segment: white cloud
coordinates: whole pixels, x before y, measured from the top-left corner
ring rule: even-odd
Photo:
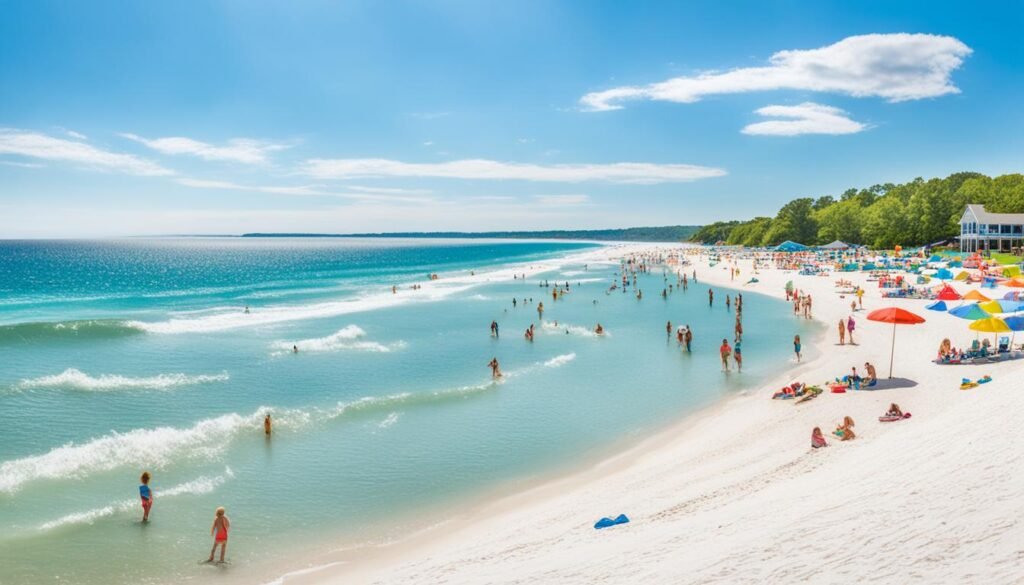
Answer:
[[[44,165],[36,163],[31,163],[10,161],[6,161],[0,160],[0,164],[4,164],[4,165],[22,168],[42,168]]]
[[[80,140],[87,140],[87,136],[78,132],[72,131],[73,130],[68,130],[67,129],[66,134],[71,137]]]
[[[135,141],[164,154],[173,155],[189,155],[212,161],[229,161],[250,164],[259,164],[267,162],[267,157],[269,153],[286,149],[291,146],[257,140],[241,138],[229,140],[225,146],[217,146],[185,137],[168,137],[153,139],[149,139],[130,133],[121,133],[123,138]]]
[[[390,177],[427,177],[432,178],[566,182],[599,181],[642,184],[689,181],[726,175],[725,171],[717,168],[680,164],[633,163],[540,165],[476,159],[458,160],[441,163],[409,163],[385,159],[312,159],[305,162],[304,173],[320,179],[344,179]]]
[[[642,99],[688,103],[699,101],[704,96],[786,89],[842,94],[858,97],[879,97],[895,102],[934,97],[960,92],[949,78],[972,50],[956,38],[936,35],[898,33],[851,36],[829,46],[807,50],[784,50],[772,55],[767,66],[739,68],[726,71],[712,71],[693,76],[683,76],[644,86],[625,86],[586,94],[579,100],[584,108],[593,111],[620,110],[622,101]]]
[[[286,186],[245,185],[228,181],[187,178],[180,178],[175,182],[187,187],[203,189],[255,192],[281,195],[304,196],[320,196],[337,197],[361,201],[377,201],[415,203],[421,203],[433,201],[430,197],[415,197],[411,195],[429,193],[429,191],[380,188],[375,189],[355,187],[348,188],[354,192],[345,192],[325,191],[318,185]]]
[[[431,146],[435,143],[432,141],[424,141],[422,144],[422,146],[427,147]]]
[[[346,188],[351,191],[364,192],[374,194],[401,195],[419,195],[433,193],[428,189],[387,188],[383,187],[373,187],[365,186],[347,185]]]
[[[543,206],[558,207],[564,207],[584,205],[588,204],[590,200],[589,196],[585,194],[561,194],[559,195],[537,195],[533,196],[534,200],[539,204]]]
[[[769,120],[748,125],[742,129],[742,133],[753,135],[792,136],[807,134],[826,134],[830,135],[853,134],[865,130],[867,126],[848,117],[846,112],[838,108],[809,102],[793,106],[772,105],[758,109],[754,112],[764,117],[783,118],[779,120]]]
[[[95,169],[145,176],[155,176],[170,175],[174,172],[164,168],[153,162],[128,154],[115,153],[98,148],[84,142],[68,140],[30,131],[0,128],[0,154],[10,154],[39,159],[74,163]]]

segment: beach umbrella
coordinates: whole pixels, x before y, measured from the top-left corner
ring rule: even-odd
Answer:
[[[1004,294],[1003,299],[1006,300],[1012,300],[1016,301],[1021,300],[1021,291],[1011,291]]]
[[[975,320],[985,319],[991,316],[977,304],[964,304],[947,311],[951,314],[962,319]]]
[[[939,279],[944,280],[953,279],[953,274],[949,270],[945,268],[941,268],[936,272],[934,276]]]
[[[1013,332],[1010,347],[1012,348],[1015,338],[1016,331],[1024,331],[1024,316],[1016,315],[1004,318],[1003,320],[1006,324]]]
[[[984,319],[976,320],[969,325],[969,329],[979,332],[993,333],[993,346],[998,348],[997,337],[998,333],[1010,332],[1012,330],[1004,320],[996,317],[991,317]]]
[[[961,296],[953,287],[947,284],[940,290],[937,296],[937,300],[959,300]]]
[[[792,280],[786,282],[785,286],[785,290],[792,292],[790,291],[792,291],[794,287],[793,282]]]
[[[939,300],[935,302],[924,307],[929,310],[940,311],[947,311],[947,306],[943,300]]]
[[[985,301],[992,300],[980,292],[976,290],[972,290],[963,295],[963,299],[968,300]]]
[[[982,309],[991,314],[1010,313],[1020,311],[1022,304],[1020,301],[1003,299],[1004,300],[993,300],[978,304]]]
[[[1005,286],[1017,288],[1024,288],[1024,278],[1020,277],[1015,277],[1008,280],[1004,283]]]
[[[866,316],[868,320],[889,323],[893,323],[893,330],[891,346],[889,379],[891,379],[893,366],[896,325],[901,324],[908,325],[919,324],[925,322],[924,318],[906,310],[895,307],[874,310]]]

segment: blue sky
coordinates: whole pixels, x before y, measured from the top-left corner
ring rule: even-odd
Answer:
[[[974,170],[991,174],[1021,172],[1024,161],[1024,51],[1020,44],[1024,7],[1022,3],[884,2],[454,2],[33,2],[0,1],[0,237],[86,236],[263,231],[353,231],[590,228],[697,223],[770,214],[791,197],[838,194],[847,188]]]

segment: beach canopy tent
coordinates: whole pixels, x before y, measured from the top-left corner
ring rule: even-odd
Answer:
[[[984,301],[990,300],[990,298],[976,290],[972,290],[963,295],[963,299],[967,300]]]
[[[959,300],[961,296],[953,287],[947,284],[938,292],[937,299],[940,300]]]
[[[924,307],[929,310],[940,311],[947,311],[947,305],[943,300],[939,300]]]
[[[966,271],[960,271],[954,278],[954,280],[960,281],[964,281],[968,280],[970,276],[968,272]]]
[[[889,323],[893,323],[893,329],[890,358],[890,363],[889,378],[892,379],[896,326],[897,324],[910,325],[919,324],[925,322],[924,318],[909,311],[896,307],[889,307],[873,311],[867,315],[867,320]]]
[[[930,262],[940,262],[942,261],[942,257],[938,255],[933,255],[927,260]]]
[[[964,304],[947,311],[951,314],[957,317],[968,320],[979,320],[988,318],[990,315],[977,304]]]
[[[850,248],[850,246],[842,241],[837,240],[825,245],[819,247],[824,250],[845,250]]]
[[[1008,287],[1017,288],[1024,288],[1024,277],[1015,277],[1005,281],[1003,284]]]
[[[1004,266],[1002,269],[1002,276],[1009,278],[1020,276],[1021,272],[1019,267],[1015,265],[1010,266]]]
[[[934,275],[934,277],[943,280],[953,279],[953,274],[949,270],[945,268],[940,268]]]
[[[775,251],[786,252],[794,252],[807,251],[809,248],[805,245],[787,240],[775,247]]]

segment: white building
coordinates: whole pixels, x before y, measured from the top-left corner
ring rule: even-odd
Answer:
[[[986,211],[983,205],[975,204],[968,204],[960,220],[961,232],[959,238],[961,252],[976,252],[989,250],[1000,251],[1009,251],[1024,246],[1024,214],[1015,214],[993,213]]]

